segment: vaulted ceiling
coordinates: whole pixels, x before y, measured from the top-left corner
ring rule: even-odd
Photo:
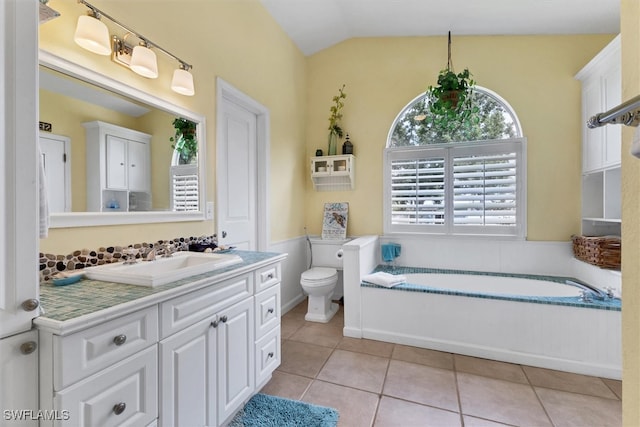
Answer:
[[[347,39],[357,37],[414,36],[446,35],[449,30],[454,35],[510,35],[619,33],[620,0],[261,0],[264,6],[305,55],[309,55]]]

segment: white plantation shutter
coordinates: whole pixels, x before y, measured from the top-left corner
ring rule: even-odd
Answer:
[[[390,148],[386,150],[385,173],[387,190],[385,194],[385,232],[397,232],[456,234],[482,234],[524,236],[524,187],[523,183],[524,169],[524,138],[514,140],[443,144],[405,148]]]
[[[198,169],[197,165],[177,165],[171,167],[171,204],[174,211],[195,211],[199,210],[199,192]]]

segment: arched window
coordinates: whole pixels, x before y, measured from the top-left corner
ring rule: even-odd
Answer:
[[[484,88],[476,87],[472,96],[476,113],[472,119],[452,122],[430,113],[427,94],[418,96],[399,113],[390,130],[385,151],[384,177],[385,181],[384,208],[385,233],[428,233],[450,235],[494,235],[524,237],[526,225],[525,142],[517,116],[509,104],[496,94]]]

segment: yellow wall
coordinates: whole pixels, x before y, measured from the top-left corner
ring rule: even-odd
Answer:
[[[158,52],[159,78],[155,80],[145,79],[104,57],[85,51],[72,41],[77,17],[86,13],[88,9],[74,0],[51,0],[48,5],[61,12],[61,16],[40,26],[39,44],[41,48],[131,85],[205,116],[207,123],[207,201],[215,201],[215,79],[219,76],[268,108],[271,116],[270,142],[271,152],[270,165],[271,241],[277,241],[301,235],[303,229],[305,148],[304,141],[306,77],[305,57],[256,0],[237,1],[233,0],[168,0],[153,3],[153,13],[149,13],[149,2],[119,2],[96,0],[91,3],[194,66],[193,70],[196,92],[194,97],[180,96],[169,89],[172,72],[178,63]],[[107,227],[52,229],[47,239],[40,240],[41,252],[66,253],[79,248],[146,241],[183,236],[195,236],[215,233],[215,224],[211,221]],[[116,27],[110,33],[123,36],[123,31]]]
[[[639,189],[640,177],[640,160],[630,155],[629,151],[633,135],[637,128],[623,127],[622,162],[622,192],[623,206],[622,241],[623,245],[622,258],[623,303],[622,318],[623,329],[622,333],[623,349],[623,425],[631,427],[640,426],[640,352],[640,288],[638,284],[640,276],[640,219],[640,193]],[[640,3],[636,0],[621,0],[621,11],[623,100],[627,100],[640,94]]]
[[[571,36],[528,36],[459,37],[453,36],[452,58],[456,70],[470,69],[479,85],[494,91],[504,98],[516,110],[528,143],[528,239],[567,241],[571,235],[580,231],[580,175],[581,167],[580,84],[573,77],[615,35]],[[317,147],[325,151],[330,101],[344,82],[346,88],[343,128],[353,141],[356,160],[356,190],[336,193],[314,192],[311,180],[307,177],[307,224],[311,232],[320,233],[322,205],[330,201],[345,201],[350,202],[349,234],[382,234],[382,156],[389,130],[398,113],[413,99],[435,82],[439,70],[445,68],[447,60],[447,37],[411,37],[407,38],[366,38],[349,40],[308,57],[308,98],[307,155],[312,156]]]

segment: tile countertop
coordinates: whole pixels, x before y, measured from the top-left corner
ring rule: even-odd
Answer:
[[[149,287],[84,279],[74,284],[63,286],[55,286],[51,283],[41,283],[40,288],[40,303],[44,312],[32,322],[39,328],[46,329],[59,334],[66,334],[128,313],[207,286],[286,258],[287,254],[268,252],[256,252],[235,250],[231,252],[241,257],[244,262],[207,273],[194,276],[161,286]]]

